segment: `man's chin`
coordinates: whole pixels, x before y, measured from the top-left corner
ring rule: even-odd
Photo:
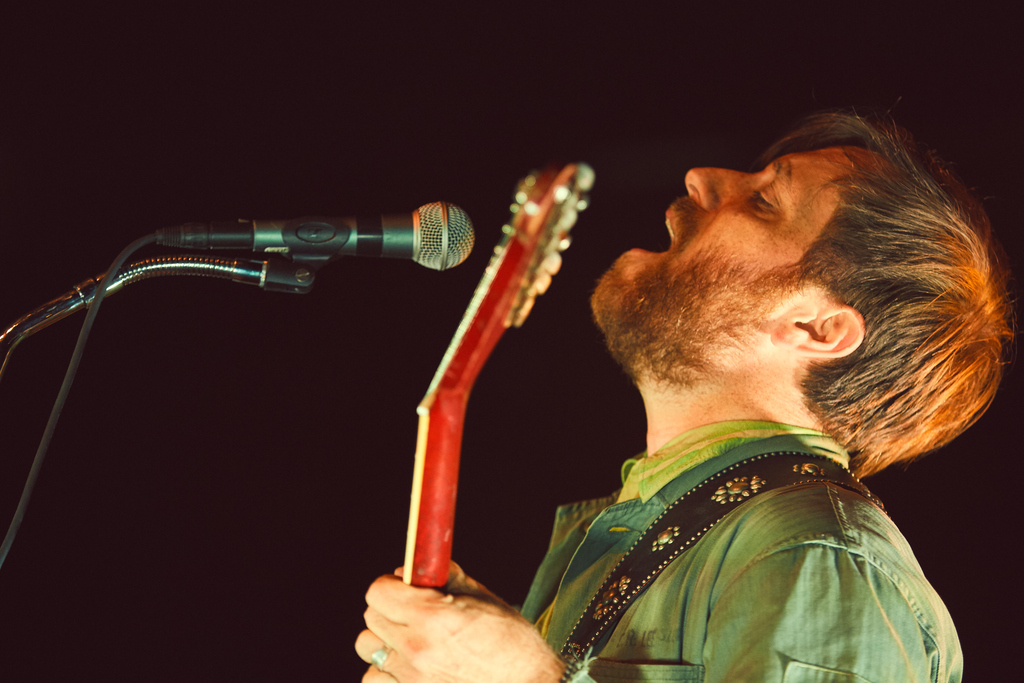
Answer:
[[[604,335],[609,352],[635,382],[671,383],[684,387],[710,377],[722,355],[746,342],[752,332],[751,321],[760,321],[767,313],[764,306],[779,295],[778,284],[731,266],[715,253],[697,253],[682,265],[672,252],[656,253],[635,249],[622,255],[598,282],[591,299],[593,319]]]

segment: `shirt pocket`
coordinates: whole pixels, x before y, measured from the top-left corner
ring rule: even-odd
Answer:
[[[598,683],[669,682],[693,682],[700,683],[704,678],[704,667],[695,665],[669,664],[641,664],[617,662],[599,659],[591,664],[589,671],[592,680]]]
[[[872,683],[868,680],[853,673],[821,667],[796,661],[792,661],[787,664],[783,678],[783,683]]]

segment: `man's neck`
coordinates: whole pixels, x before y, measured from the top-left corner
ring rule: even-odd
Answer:
[[[638,387],[643,398],[647,415],[647,452],[652,455],[673,438],[691,429],[710,424],[734,420],[752,420],[774,422],[817,429],[821,428],[819,422],[803,404],[802,395],[794,388],[770,381],[751,381],[751,376],[747,374],[739,381],[730,381],[724,378],[685,388],[660,384],[640,383]]]

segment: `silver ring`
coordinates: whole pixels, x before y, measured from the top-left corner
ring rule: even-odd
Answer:
[[[383,666],[389,656],[391,651],[386,647],[382,647],[371,654],[371,662],[378,670],[382,672],[384,671]]]

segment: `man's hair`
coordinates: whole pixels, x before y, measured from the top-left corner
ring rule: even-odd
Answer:
[[[840,302],[854,307],[865,318],[866,334],[863,344],[848,357],[813,364],[802,384],[807,404],[829,433],[852,452],[852,467],[859,476],[871,475],[894,463],[908,461],[942,446],[973,424],[990,405],[1000,380],[1011,337],[1012,310],[1007,291],[1009,275],[1002,252],[979,201],[932,152],[918,147],[906,131],[887,119],[867,119],[848,112],[827,112],[810,116],[761,155],[759,168],[785,154],[839,146],[858,147],[873,153],[850,152],[855,171],[835,182],[840,198],[838,209],[800,263],[803,282],[818,284]]]

